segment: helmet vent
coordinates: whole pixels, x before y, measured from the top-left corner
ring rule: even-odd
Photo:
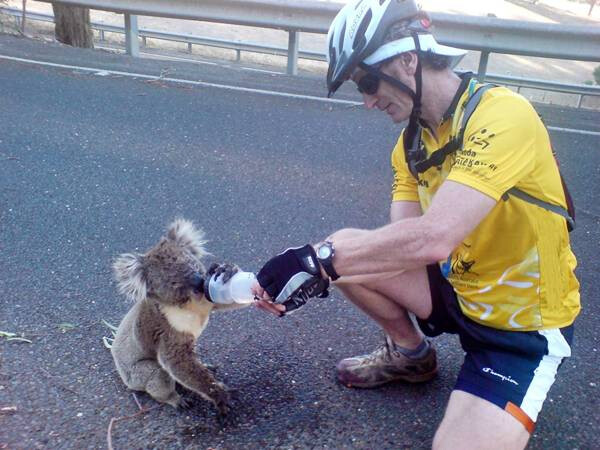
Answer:
[[[331,47],[330,54],[330,60],[329,67],[330,69],[334,67],[336,67],[335,66],[337,62],[337,56],[335,50],[332,48]]]
[[[358,28],[356,32],[353,47],[354,51],[358,46],[362,47],[366,41],[365,32],[369,25],[371,21],[372,17],[372,12],[370,9],[365,15]]]
[[[344,23],[343,27],[339,35],[339,39],[338,46],[339,51],[344,48],[343,43],[344,43],[346,28],[346,23]]]

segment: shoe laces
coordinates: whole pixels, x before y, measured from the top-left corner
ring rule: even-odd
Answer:
[[[369,364],[374,361],[381,359],[387,362],[392,361],[395,350],[395,345],[389,336],[385,335],[384,342],[379,346],[370,354],[364,359],[364,364]]]

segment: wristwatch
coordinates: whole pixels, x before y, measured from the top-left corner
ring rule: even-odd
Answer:
[[[332,281],[338,280],[339,276],[333,266],[333,259],[335,251],[332,241],[324,241],[316,250],[317,258],[319,262],[322,266],[325,271]]]

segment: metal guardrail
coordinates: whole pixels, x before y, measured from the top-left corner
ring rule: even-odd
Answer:
[[[195,20],[251,26],[256,27],[319,33],[326,33],[332,20],[342,6],[340,3],[322,2],[311,0],[59,0],[63,4],[78,6],[133,15],[141,15]],[[55,0],[41,0],[50,3],[55,3]]]
[[[288,56],[288,47],[272,46],[263,44],[197,36],[187,34],[175,33],[139,28],[138,33],[145,47],[147,39],[154,39],[186,43],[188,47],[188,52],[192,52],[192,45],[210,46],[234,50],[237,56],[237,60],[240,60],[240,54],[242,51],[280,56]],[[100,41],[105,41],[105,33],[125,34],[125,30],[123,27],[95,22],[91,22],[91,27],[99,32]],[[47,14],[27,12],[26,16],[28,20],[32,20],[45,22],[54,23],[54,16]],[[298,56],[303,59],[322,61],[326,60],[324,53],[305,51],[299,51]],[[15,17],[19,27],[22,14],[22,10],[14,8],[0,7],[0,11]]]
[[[60,3],[116,12],[132,15],[145,15],[196,20],[280,29],[293,32],[327,33],[329,25],[343,4],[310,0],[60,0]],[[587,61],[600,61],[600,28],[591,27],[516,21],[487,17],[460,16],[433,12],[432,16],[436,29],[436,35],[442,43],[492,53],[505,53]],[[51,3],[55,0],[41,0]]]
[[[307,0],[171,0],[167,2],[160,0],[67,0],[60,3],[125,13],[125,28],[95,23],[91,25],[100,31],[102,39],[104,31],[126,34],[127,54],[139,56],[139,36],[145,44],[147,38],[186,42],[190,52],[193,44],[235,49],[239,60],[241,51],[246,51],[288,56],[288,73],[297,74],[297,57],[316,60],[325,60],[325,54],[299,51],[299,31],[326,33],[331,21],[341,6],[340,4]],[[579,95],[578,108],[585,95],[600,96],[600,87],[486,74],[489,53],[500,53],[588,61],[600,61],[600,29],[596,27],[570,26],[515,21],[484,17],[457,16],[435,12],[432,16],[436,29],[436,37],[444,44],[481,52],[478,74],[479,78],[508,85],[575,94]],[[289,32],[289,44],[287,48],[140,29],[137,26],[137,16],[132,14],[149,15],[282,29]],[[53,16],[31,13],[26,16],[34,20],[53,20]],[[21,15],[21,10],[0,8],[14,15]],[[51,3],[51,0],[40,0]]]

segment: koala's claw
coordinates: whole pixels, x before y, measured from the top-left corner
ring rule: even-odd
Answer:
[[[212,395],[214,404],[217,409],[219,416],[226,416],[230,409],[230,396],[227,387],[223,384],[219,382],[216,386],[216,388]]]
[[[209,267],[207,271],[207,275],[212,276],[216,271],[219,266],[219,264],[217,263],[212,263]]]
[[[218,371],[219,367],[215,365],[211,364],[205,364],[205,366],[209,371],[213,373],[213,375],[216,375]]]
[[[220,264],[214,263],[210,265],[207,274],[210,276],[215,275],[215,278],[221,277],[222,282],[225,283],[236,273],[239,271],[239,267],[237,265],[228,263]]]
[[[217,418],[220,428],[222,429],[228,426],[234,425],[235,421],[234,423],[233,416],[231,415],[227,415],[219,413],[217,414]]]
[[[193,402],[192,400],[187,398],[181,397],[179,401],[179,408],[186,410],[191,408],[193,406]]]
[[[218,403],[216,406],[220,417],[226,417],[230,410],[230,407],[228,403]]]

